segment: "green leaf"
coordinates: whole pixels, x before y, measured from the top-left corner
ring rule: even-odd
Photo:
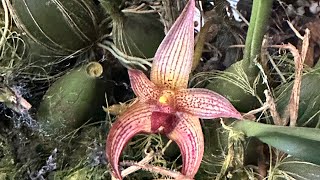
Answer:
[[[274,147],[295,157],[297,157],[309,162],[314,162],[312,163],[320,164],[320,129],[309,128],[301,127],[291,127],[271,125],[248,121],[237,121],[232,125],[235,130],[241,131],[247,135],[245,136],[251,137],[255,137],[263,142],[268,144]]]
[[[281,179],[288,179],[287,177],[289,176],[297,180],[316,180],[320,179],[320,166],[312,163],[300,161],[295,159],[291,157],[285,159],[277,165],[274,175],[280,175]]]
[[[319,95],[320,88],[319,84],[320,80],[320,73],[319,69],[314,71],[303,75],[301,85],[300,95],[299,108],[297,126],[303,126],[314,127],[319,126],[320,118],[320,93]],[[280,89],[276,91],[277,97],[277,108],[280,113],[283,114],[289,102],[293,86],[293,82],[283,85]]]

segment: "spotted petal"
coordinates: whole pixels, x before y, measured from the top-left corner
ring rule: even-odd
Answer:
[[[112,126],[110,130],[107,138],[106,149],[106,155],[108,160],[111,165],[113,172],[114,176],[119,179],[122,179],[120,171],[118,166],[119,162],[119,158],[123,149],[130,139],[135,135],[139,133],[151,133],[151,117],[152,111],[154,111],[156,107],[152,105],[144,104],[146,103],[137,102],[131,107],[122,115],[116,121]]]
[[[204,142],[203,135],[200,122],[198,118],[189,114],[185,113],[177,113],[177,118],[179,118],[178,122],[176,126],[167,136],[167,137],[176,142],[180,149],[182,155],[183,165],[181,173],[185,175],[185,176],[192,179],[197,172],[199,168],[203,156],[204,148]]]
[[[200,118],[207,119],[211,119],[221,117],[229,117],[241,119],[241,115],[226,98],[212,91],[206,89],[196,88],[192,88],[188,89],[184,89],[177,91],[176,98],[176,106],[178,110],[192,114]]]
[[[134,92],[139,98],[140,101],[145,101],[151,99],[156,99],[159,97],[160,93],[160,92],[156,86],[150,81],[142,71],[138,70],[130,69],[132,70],[128,70],[129,77],[131,84],[131,86]]]
[[[194,24],[193,20],[194,14],[194,0],[189,0],[189,1],[185,8],[181,14],[173,25],[164,39],[160,45],[155,55],[151,71],[151,81],[157,85],[164,88],[169,89],[173,89],[185,88],[187,87],[189,75],[191,71],[193,54],[194,50]]]

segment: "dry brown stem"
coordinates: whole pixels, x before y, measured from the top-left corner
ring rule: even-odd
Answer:
[[[305,34],[304,36],[300,35],[298,31],[293,27],[291,23],[289,23],[289,25],[295,33],[297,37],[301,38],[302,40],[302,45],[301,52],[299,52],[297,48],[291,44],[279,45],[274,45],[270,47],[273,47],[287,49],[291,52],[294,57],[295,67],[295,78],[289,103],[286,110],[285,114],[286,116],[287,113],[290,119],[290,126],[295,126],[297,121],[298,115],[299,106],[300,94],[301,81],[302,79],[303,66],[307,53],[309,45],[310,32],[309,28],[305,30]],[[284,117],[282,118],[287,119],[288,117]]]
[[[148,153],[147,153],[146,157],[145,157],[140,161],[138,163],[134,162],[122,162],[121,164],[125,165],[126,166],[131,166],[127,168],[121,172],[121,176],[123,177],[127,176],[132,173],[141,169],[140,165],[146,164],[150,162],[153,158],[154,156],[154,152],[152,151]],[[112,175],[112,180],[116,180],[118,179],[113,176]]]
[[[133,164],[128,164],[132,166],[130,167],[137,167],[137,168],[146,170],[151,172],[158,173],[163,175],[172,177],[176,179],[186,180],[191,178],[188,178],[183,175],[179,172],[166,169],[162,167],[155,166],[148,164],[132,163]]]
[[[271,115],[273,119],[275,125],[285,125],[289,122],[286,121],[289,119],[285,118],[282,119],[277,111],[275,102],[273,98],[267,90],[264,91],[264,92],[266,99],[266,103],[269,109]]]
[[[124,177],[142,168],[139,166],[142,165],[149,163],[153,158],[154,154],[153,150],[152,152],[148,153],[142,160],[137,163],[133,163],[138,165],[136,166],[131,166],[121,172],[121,176]]]
[[[165,33],[167,33],[175,21],[177,17],[178,17],[180,12],[184,6],[186,4],[182,4],[183,2],[184,1],[166,0],[162,0],[163,8],[163,12],[161,15],[165,28]]]

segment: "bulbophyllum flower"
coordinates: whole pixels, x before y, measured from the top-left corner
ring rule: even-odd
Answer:
[[[156,52],[151,70],[150,81],[144,73],[138,70],[130,69],[128,72],[132,88],[138,99],[138,101],[129,108],[118,118],[111,128],[107,138],[106,150],[106,154],[112,168],[114,176],[119,179],[122,179],[120,171],[118,166],[121,153],[128,141],[134,136],[139,133],[163,133],[170,139],[177,143],[181,152],[183,163],[181,173],[187,178],[192,179],[198,170],[203,156],[204,148],[204,139],[199,118],[210,119],[221,117],[229,117],[241,119],[241,115],[226,98],[210,90],[198,88],[187,88],[189,76],[192,66],[194,47],[194,24],[193,20],[195,7],[194,0],[190,0],[181,14],[164,39]]]

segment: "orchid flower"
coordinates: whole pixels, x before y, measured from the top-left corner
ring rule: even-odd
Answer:
[[[194,0],[190,0],[160,45],[155,55],[151,71],[150,81],[142,71],[132,69],[128,70],[131,86],[138,99],[138,101],[130,107],[121,115],[112,126],[107,137],[106,154],[111,166],[114,176],[119,179],[122,179],[119,167],[119,158],[125,146],[132,137],[139,133],[163,133],[170,139],[177,143],[181,152],[183,163],[181,173],[187,178],[193,178],[198,171],[204,152],[204,139],[199,118],[206,119],[211,119],[221,117],[229,117],[241,119],[241,115],[226,98],[210,90],[198,88],[187,88],[192,65],[194,49],[194,19],[195,4]]]

